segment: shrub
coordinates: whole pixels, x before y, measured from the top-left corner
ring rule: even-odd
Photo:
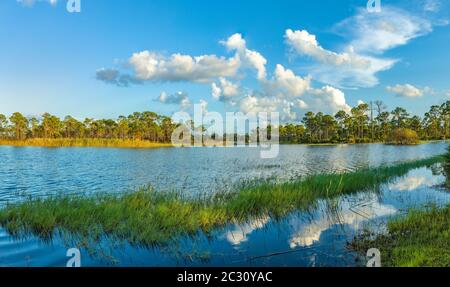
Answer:
[[[417,133],[413,130],[405,128],[398,128],[393,131],[389,139],[389,143],[393,144],[402,145],[409,145],[418,144],[419,142],[419,137]]]

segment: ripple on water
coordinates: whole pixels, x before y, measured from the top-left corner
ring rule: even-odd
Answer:
[[[175,149],[153,150],[113,149],[60,149],[0,147],[0,206],[6,203],[21,200],[28,196],[37,197],[59,192],[83,194],[99,192],[120,192],[148,184],[164,190],[177,189],[189,194],[199,194],[209,190],[218,191],[244,180],[275,177],[281,181],[307,174],[354,171],[359,168],[427,157],[443,153],[447,146],[444,142],[410,147],[396,147],[380,145],[349,145],[330,147],[282,146],[278,158],[270,160],[260,160],[258,151],[245,149]],[[224,236],[220,236],[214,240],[207,239],[204,244],[187,240],[185,252],[192,252],[193,246],[203,252],[222,255],[213,257],[209,263],[194,260],[193,265],[224,264],[229,265],[248,264],[244,257],[258,256],[282,250],[300,250],[300,254],[294,254],[276,259],[257,259],[255,264],[294,265],[310,265],[322,262],[338,262],[338,258],[319,257],[321,253],[345,247],[344,241],[348,239],[329,219],[325,212],[318,212],[314,221],[302,221],[293,217],[288,219],[286,225],[276,224],[266,219],[261,222],[252,222],[240,227],[231,227]],[[64,266],[66,247],[59,240],[48,245],[33,237],[22,240],[14,240],[0,227],[0,266]],[[425,192],[443,179],[433,177],[430,172],[416,171],[388,186],[382,197],[372,198],[373,215],[382,216],[395,209],[403,209],[408,202],[412,204],[428,200],[432,193]],[[131,254],[143,265],[174,265],[181,264],[177,255],[145,251],[131,248],[117,255],[125,262],[129,262]],[[357,225],[355,220],[359,220],[353,213],[344,212],[340,218],[348,228]],[[90,258],[92,265],[103,265],[98,261]],[[348,203],[340,206],[348,209]],[[443,193],[442,198],[449,198]],[[382,210],[387,205],[390,209]]]

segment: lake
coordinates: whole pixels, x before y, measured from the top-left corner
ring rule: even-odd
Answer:
[[[0,147],[0,205],[21,200],[29,196],[38,197],[61,192],[66,193],[89,194],[97,192],[121,192],[149,184],[160,190],[175,190],[191,195],[229,190],[242,181],[253,180],[270,180],[283,181],[303,175],[327,172],[342,172],[428,157],[444,153],[447,146],[443,141],[416,146],[356,145],[322,146],[284,145],[280,147],[280,156],[275,159],[259,159],[259,149],[238,148],[148,149],[54,148],[31,148]],[[123,266],[345,266],[363,265],[362,259],[356,254],[347,250],[347,244],[360,228],[368,224],[377,224],[409,207],[434,202],[441,204],[450,201],[449,193],[438,186],[445,180],[438,171],[438,167],[413,170],[406,176],[384,185],[379,190],[341,197],[335,202],[321,201],[309,211],[293,213],[280,221],[274,221],[270,218],[259,218],[242,225],[229,225],[208,235],[200,234],[194,238],[180,238],[177,245],[149,249],[131,246],[125,242],[110,242],[106,238],[92,250],[82,250],[82,261],[84,266],[118,265]],[[0,228],[0,266],[65,266],[67,248],[71,247],[70,240],[56,236],[50,243],[31,236],[22,239],[12,238],[5,230]]]
[[[366,167],[371,167],[403,161],[423,158],[444,153],[447,144],[442,142],[413,146],[392,146],[379,144],[326,146],[282,145],[278,157],[274,159],[261,159],[259,149],[255,148],[231,148],[135,149],[73,148],[0,147],[0,205],[6,201],[12,201],[29,196],[41,196],[59,192],[86,194],[96,192],[119,192],[150,184],[158,190],[174,190],[193,195],[228,190],[245,180],[270,179],[281,181],[305,175],[328,172],[346,172]]]

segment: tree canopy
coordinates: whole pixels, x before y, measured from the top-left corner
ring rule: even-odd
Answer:
[[[362,103],[348,112],[340,111],[333,115],[329,115],[322,113],[307,112],[300,123],[286,123],[279,127],[280,143],[353,143],[388,142],[392,137],[394,131],[413,131],[420,140],[440,140],[449,138],[450,100],[439,106],[435,105],[421,118],[415,115],[411,116],[404,108],[398,107],[389,112],[383,102],[377,101],[370,105]],[[172,133],[177,126],[169,117],[147,111],[145,112],[136,112],[128,116],[121,116],[116,119],[97,119],[87,118],[81,121],[69,115],[62,119],[48,113],[43,114],[40,118],[32,117],[28,118],[17,112],[8,117],[0,113],[0,138],[6,139],[23,140],[30,138],[91,138],[114,139],[133,139],[164,143],[170,143]]]

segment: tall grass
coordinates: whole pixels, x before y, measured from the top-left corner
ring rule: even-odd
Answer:
[[[382,265],[386,267],[450,267],[450,205],[441,208],[433,206],[423,210],[414,209],[410,210],[406,216],[396,218],[388,222],[387,226],[388,230],[387,234],[380,234],[376,235],[369,232],[362,235],[351,244],[352,248],[364,254],[370,248],[376,247],[380,250],[382,257]]]
[[[100,147],[123,148],[150,148],[171,147],[171,144],[163,143],[159,143],[141,140],[125,139],[107,139],[85,138],[58,138],[54,139],[46,138],[32,138],[34,139],[18,140],[14,140],[0,139],[0,146],[24,146],[47,147]]]
[[[50,237],[57,230],[63,230],[83,237],[98,238],[104,235],[125,240],[133,244],[144,245],[164,244],[180,235],[194,235],[201,231],[208,233],[215,228],[234,222],[244,222],[256,217],[269,216],[279,218],[293,211],[305,209],[315,203],[317,199],[334,197],[344,194],[373,189],[399,176],[405,175],[409,170],[441,162],[443,157],[438,156],[431,158],[375,168],[361,170],[353,173],[316,175],[281,184],[267,183],[259,183],[247,184],[234,193],[217,194],[209,197],[192,199],[179,194],[158,192],[148,187],[121,195],[101,195],[88,197],[78,196],[59,196],[42,199],[31,199],[23,203],[9,204],[0,211],[0,223],[13,235],[35,234],[44,238]]]

